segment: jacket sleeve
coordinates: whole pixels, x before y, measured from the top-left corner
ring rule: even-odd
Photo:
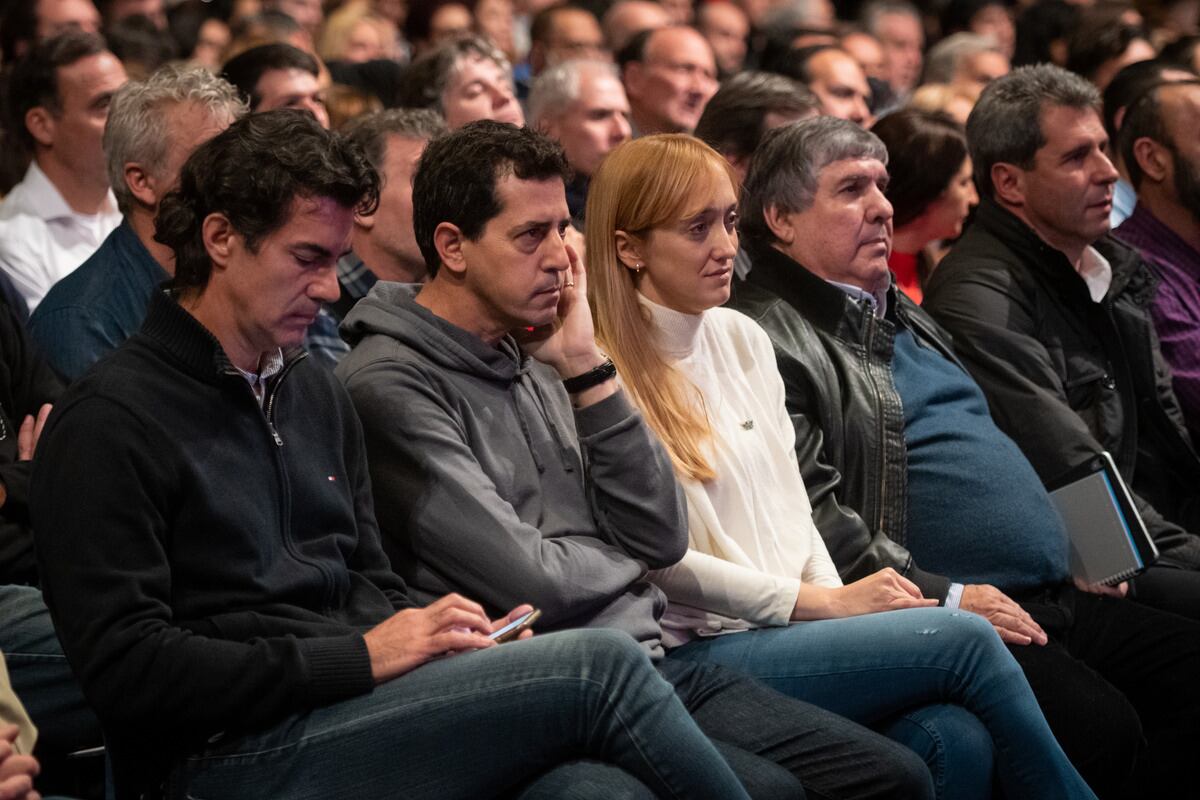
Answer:
[[[684,555],[687,539],[686,506],[666,449],[631,403],[622,389],[596,404],[575,411],[575,422],[585,467],[585,482],[593,516],[603,539],[651,568],[661,568],[677,562]]]
[[[377,514],[383,535],[397,549],[415,554],[422,568],[441,576],[444,583],[499,613],[526,602],[542,610],[544,624],[550,628],[604,607],[646,573],[646,566],[661,567],[681,559],[686,547],[686,522],[667,458],[621,393],[577,414],[578,433],[586,458],[586,481],[596,527],[545,537],[536,525],[523,521],[475,456],[453,403],[420,366],[380,360],[343,376],[365,430]]]
[[[1084,420],[1069,406],[1065,385],[1055,369],[1049,352],[1036,335],[1037,328],[1032,313],[1021,299],[983,279],[961,279],[938,283],[934,293],[926,296],[925,309],[952,334],[957,355],[983,390],[996,425],[1013,438],[1044,482],[1054,479],[1106,448],[1093,437]],[[1134,495],[1147,530],[1162,550],[1174,549],[1187,564],[1200,564],[1200,541],[1160,515],[1148,502]]]
[[[120,344],[97,318],[92,310],[75,306],[67,306],[51,309],[37,308],[29,321],[29,333],[41,348],[50,364],[58,374],[68,381],[75,381],[93,364]]]
[[[786,392],[786,404],[794,430],[796,459],[813,509],[813,520],[843,581],[850,583],[890,566],[914,582],[925,597],[935,598],[944,604],[951,582],[948,578],[921,570],[905,547],[888,536],[887,532],[870,524],[855,511],[839,501],[838,492],[842,477],[825,452],[824,434],[820,424],[821,391],[827,391],[800,360],[777,346],[776,355]]]
[[[65,652],[90,702],[106,725],[145,736],[194,742],[231,728],[248,729],[270,725],[293,713],[370,691],[373,685],[365,641],[358,633],[317,638],[285,636],[236,641],[207,637],[184,628],[172,614],[171,524],[180,493],[186,491],[170,456],[172,442],[162,429],[149,428],[116,402],[94,395],[54,411],[33,465],[32,506],[39,566],[47,602]]]

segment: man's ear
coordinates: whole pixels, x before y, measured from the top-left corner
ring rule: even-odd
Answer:
[[[433,237],[435,249],[438,253],[442,267],[460,275],[465,273],[467,267],[463,246],[466,238],[457,226],[448,222],[441,222],[435,229]]]
[[[1026,202],[1025,171],[1012,164],[1000,162],[992,165],[990,175],[992,182],[995,199],[1011,206],[1018,207],[1023,207]]]
[[[644,259],[642,255],[642,243],[637,237],[618,229],[615,233],[615,243],[617,256],[622,265],[629,269],[640,270],[644,265]]]
[[[45,106],[35,106],[26,112],[24,121],[27,130],[37,143],[44,147],[52,146],[55,138],[56,126],[53,114]]]
[[[643,65],[637,61],[632,61],[627,63],[622,71],[622,79],[628,99],[632,100],[641,97],[641,91],[643,80]]]
[[[202,239],[213,266],[214,271],[222,270],[228,266],[232,255],[236,248],[242,245],[241,238],[225,215],[221,213],[215,212],[206,217],[202,224]]]
[[[354,216],[354,225],[359,228],[365,231],[370,231],[375,225],[377,215],[378,211],[368,216],[364,216],[356,213]]]
[[[1165,147],[1160,143],[1148,137],[1140,137],[1134,142],[1133,153],[1139,167],[1147,178],[1157,183],[1161,183],[1168,178],[1169,166],[1172,160]]]
[[[135,162],[129,162],[124,165],[124,180],[129,191],[140,203],[149,208],[156,208],[160,198],[155,186],[153,178],[143,166]]]
[[[782,211],[777,205],[765,206],[763,210],[764,221],[776,240],[786,245],[794,244],[797,234],[794,223],[789,212]]]

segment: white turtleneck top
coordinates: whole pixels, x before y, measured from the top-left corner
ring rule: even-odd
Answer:
[[[679,645],[699,635],[710,635],[788,623],[802,582],[831,587],[843,585],[813,521],[810,503],[795,458],[795,433],[785,407],[784,387],[768,335],[749,318],[730,309],[716,308],[699,315],[681,314],[638,296],[653,319],[659,351],[702,395],[713,435],[705,454],[718,477],[707,483],[681,477],[688,505],[690,548],[678,565],[651,573],[651,578],[667,593],[670,603],[662,622],[667,646]]]

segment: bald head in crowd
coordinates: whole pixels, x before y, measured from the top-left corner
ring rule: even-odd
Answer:
[[[528,58],[532,73],[536,76],[546,69],[562,62],[575,59],[603,59],[609,57],[603,33],[595,16],[585,9],[570,5],[556,4],[539,11],[533,20],[530,29],[531,42]]]
[[[717,70],[713,52],[706,39],[692,27],[675,26],[644,32],[636,36],[618,55],[635,129],[638,135],[658,133],[689,133],[694,129],[707,102],[717,90]]]
[[[671,24],[671,17],[662,5],[652,0],[617,0],[604,15],[602,22],[604,34],[609,47],[614,53],[625,47],[634,36],[643,31],[665,27]]]
[[[847,52],[837,47],[828,46],[814,48],[804,63],[801,71],[804,82],[819,100],[826,114],[851,121],[868,129],[874,120],[870,110],[871,90],[866,75],[859,63]]]

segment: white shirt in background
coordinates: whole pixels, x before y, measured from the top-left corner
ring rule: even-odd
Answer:
[[[75,213],[43,171],[33,161],[23,178],[0,204],[0,267],[9,277],[32,311],[53,285],[78,267],[91,256],[122,219],[113,194],[109,191],[103,211],[95,216]]]

